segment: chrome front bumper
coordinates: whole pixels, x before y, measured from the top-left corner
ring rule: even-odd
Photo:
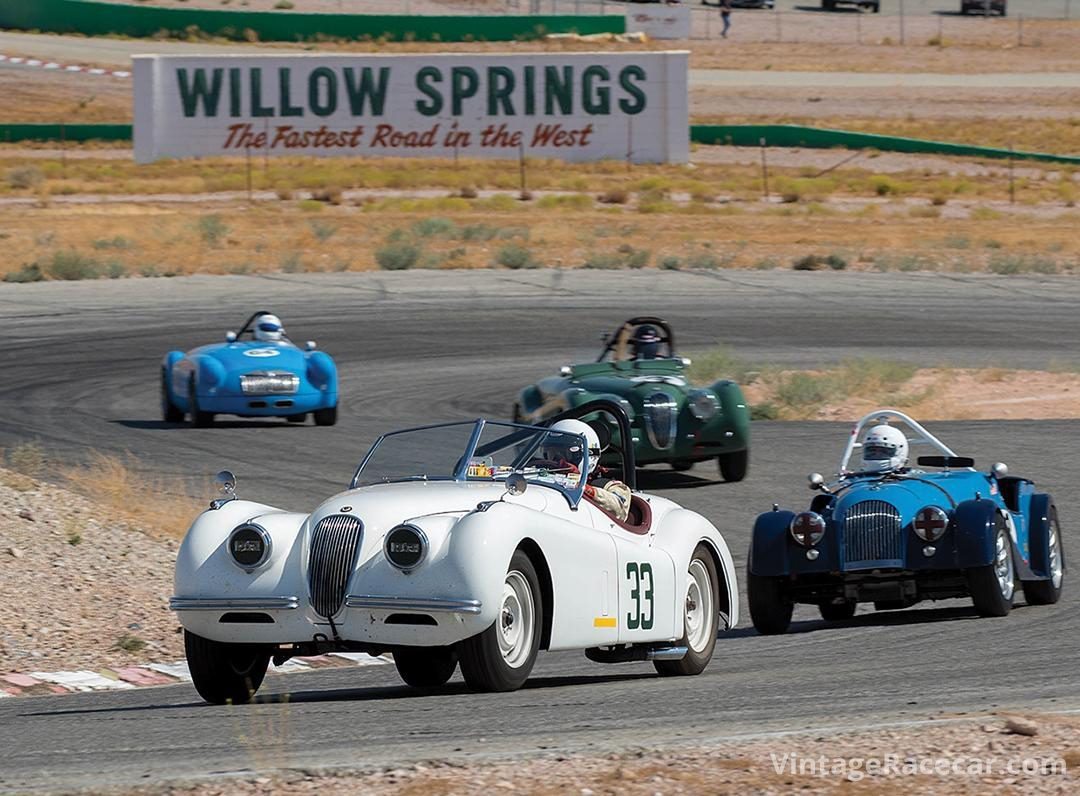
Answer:
[[[168,603],[171,611],[223,611],[244,610],[248,611],[269,610],[290,610],[299,608],[299,598],[295,596],[286,596],[243,598],[209,598],[179,597],[173,596]]]
[[[482,603],[478,600],[466,600],[442,598],[406,598],[377,595],[347,595],[345,601],[346,607],[373,610],[404,611],[415,611],[429,613],[454,613],[476,615],[481,613]]]

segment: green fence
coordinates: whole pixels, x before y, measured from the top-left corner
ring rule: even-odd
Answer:
[[[690,139],[696,143],[710,145],[761,146],[762,141],[769,147],[843,148],[976,157],[1023,159],[1050,162],[1080,164],[1080,156],[1060,155],[1019,151],[1013,152],[1003,149],[854,132],[786,125],[695,125],[690,127]],[[132,126],[128,124],[0,124],[0,142],[43,141],[90,141],[129,142],[132,138]]]
[[[1080,156],[1060,155],[1019,151],[996,148],[848,131],[816,128],[793,125],[695,125],[690,128],[691,141],[696,143],[744,146],[795,147],[816,148],[876,149],[882,151],[995,158],[1008,158],[1067,163],[1080,163]]]
[[[546,33],[625,33],[625,17],[618,15],[516,15],[455,16],[316,14],[146,7],[79,0],[0,0],[0,28],[91,35],[123,35],[141,38],[162,34],[185,36],[196,30],[211,35],[240,40],[255,38],[264,41],[295,41],[325,38],[437,41],[508,41],[538,37]]]

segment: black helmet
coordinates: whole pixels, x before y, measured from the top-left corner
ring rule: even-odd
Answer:
[[[635,359],[652,359],[657,358],[661,341],[661,337],[656,327],[650,324],[642,324],[635,329],[631,341]]]

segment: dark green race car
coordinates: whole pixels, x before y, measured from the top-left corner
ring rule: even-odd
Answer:
[[[749,460],[749,410],[739,385],[727,379],[703,388],[689,384],[684,373],[690,361],[675,355],[674,337],[669,325],[658,317],[639,317],[623,322],[613,334],[604,338],[605,347],[596,362],[563,367],[559,376],[547,378],[522,390],[513,409],[515,421],[537,424],[559,413],[597,399],[611,399],[623,405],[631,419],[637,463],[668,463],[677,471],[689,470],[695,463],[715,458],[726,481],[740,481],[747,475]]]

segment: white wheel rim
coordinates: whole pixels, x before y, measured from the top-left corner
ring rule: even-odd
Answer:
[[[1055,589],[1060,589],[1063,578],[1063,570],[1062,559],[1059,546],[1058,530],[1056,520],[1050,526],[1048,547],[1051,581]]]
[[[690,564],[685,606],[685,630],[688,646],[696,652],[701,652],[708,646],[710,633],[713,623],[713,609],[714,601],[712,584],[707,568],[700,559],[694,559]]]
[[[995,571],[1001,595],[1007,600],[1012,598],[1015,585],[1014,581],[1013,568],[1011,557],[1011,553],[1005,533],[998,533],[996,542]]]
[[[525,577],[519,571],[511,571],[506,576],[500,610],[496,620],[499,649],[505,662],[510,668],[519,668],[530,657],[535,624],[535,609],[532,592]]]

